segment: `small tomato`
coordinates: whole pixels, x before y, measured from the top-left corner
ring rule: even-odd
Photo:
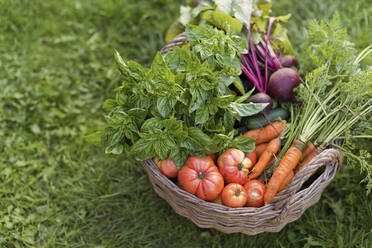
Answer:
[[[231,148],[219,156],[217,161],[220,171],[223,176],[226,183],[238,183],[243,185],[247,179],[247,175],[249,170],[253,165],[251,160],[245,156],[244,152],[234,148]]]
[[[246,206],[251,207],[262,207],[264,204],[264,196],[266,189],[265,185],[261,182],[258,180],[251,180],[244,185],[245,190],[246,189],[248,197],[247,200]]]
[[[246,204],[247,200],[247,192],[243,186],[239,184],[235,183],[230,183],[232,184],[229,184],[223,189],[222,194],[222,201],[224,205],[235,208],[239,207],[243,207]]]
[[[219,172],[212,159],[208,157],[207,158],[189,157],[185,164],[179,172],[178,179],[183,188],[188,192],[195,195],[204,200],[210,201],[215,199],[219,195],[223,189],[224,185],[224,181],[222,176]]]
[[[159,161],[157,157],[154,157],[153,160],[160,170],[165,176],[169,178],[173,178],[177,177],[178,173],[178,170],[172,159],[162,160],[164,161]]]

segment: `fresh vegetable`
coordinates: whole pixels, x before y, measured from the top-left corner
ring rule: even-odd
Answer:
[[[262,115],[256,115],[254,116],[245,118],[241,121],[242,125],[248,129],[248,130],[255,129],[259,129],[264,127],[270,124]],[[268,121],[273,122],[279,120],[288,120],[289,118],[289,111],[285,109],[281,108],[276,108],[271,110],[270,110],[267,115]]]
[[[260,207],[264,205],[264,196],[266,189],[265,185],[261,182],[258,180],[249,180],[244,186],[245,190],[246,189],[248,197],[247,196],[247,201],[246,206],[249,207]]]
[[[268,144],[269,143],[261,143],[263,144],[256,145],[256,149],[255,149],[257,157],[257,158],[261,158],[260,157],[266,148]]]
[[[261,174],[275,154],[279,151],[281,144],[280,138],[276,138],[271,140],[255,165],[251,171],[251,172],[248,177],[249,180],[254,179],[260,176]]]
[[[234,208],[242,207],[246,204],[248,195],[246,190],[242,185],[235,183],[231,183],[226,186],[225,187],[222,192],[222,201],[224,205]]]
[[[268,118],[268,113],[271,109],[273,105],[273,104],[272,100],[270,96],[264,93],[258,93],[250,97],[247,101],[247,102],[260,103],[265,103],[269,104],[259,113],[262,113],[267,120]]]
[[[243,152],[235,148],[231,148],[226,151],[219,156],[217,161],[219,168],[219,170],[223,177],[226,183],[236,183],[243,184],[246,182],[247,176],[249,170],[253,165],[251,159],[247,158]]]
[[[280,101],[289,101],[294,99],[293,89],[299,85],[300,81],[299,74],[294,70],[290,68],[282,68],[273,73],[270,78],[268,86],[268,93],[276,99]]]
[[[270,18],[266,35],[265,43],[263,48],[259,45],[255,47],[253,42],[252,33],[252,26],[248,28],[249,48],[247,55],[241,55],[242,60],[243,62],[242,66],[242,70],[249,80],[256,88],[260,93],[266,93],[268,86],[268,69],[276,70],[280,68],[281,66],[279,61],[269,45],[270,34],[272,26],[276,18]],[[260,63],[258,59],[261,55],[264,61],[264,65],[263,65],[265,73],[263,77],[261,74]]]
[[[303,160],[316,149],[315,145],[310,141],[307,145],[305,150],[303,152],[301,160]]]
[[[303,159],[301,163],[296,167],[295,172],[296,173],[297,173],[307,164],[315,157],[321,153],[321,150],[317,148],[315,148],[311,153],[303,156]]]
[[[283,67],[287,67],[289,68],[294,67],[298,68],[299,66],[297,59],[293,56],[289,55],[285,55],[287,56],[284,56],[280,58],[280,62],[282,66]]]
[[[250,137],[254,139],[256,141],[256,145],[262,144],[267,142],[277,137],[284,131],[286,126],[283,122],[277,121],[266,126],[265,128],[252,130],[245,133],[244,136]]]
[[[292,180],[295,174],[293,171],[290,171],[289,173],[284,180],[280,186],[278,192],[279,192],[286,188],[287,186]]]
[[[217,167],[214,163],[211,158],[206,157],[208,158],[189,157],[186,163],[178,173],[178,179],[183,189],[192,194],[204,200],[210,201],[215,199],[219,195],[223,189],[224,185],[224,181],[222,176],[219,172]]]
[[[172,159],[162,160],[164,161],[159,161],[157,157],[154,157],[153,160],[160,170],[165,176],[169,178],[173,178],[177,177],[178,173],[178,170],[174,163]]]
[[[269,181],[266,192],[264,196],[264,201],[267,205],[274,197],[279,190],[280,187],[288,175],[296,166],[301,159],[302,153],[305,148],[305,144],[299,140],[295,140],[292,146],[290,147],[281,160],[278,167],[277,167]]]

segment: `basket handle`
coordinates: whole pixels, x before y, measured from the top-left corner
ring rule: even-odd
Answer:
[[[170,51],[176,46],[181,46],[187,42],[187,38],[186,33],[182,33],[178,35],[172,40],[163,47],[160,52],[161,54],[165,54],[169,51]]]
[[[339,150],[335,149],[327,149],[322,152],[314,158],[299,171],[294,177],[288,186],[276,196],[274,198],[270,204],[273,204],[275,209],[282,209],[285,204],[300,190],[303,185],[313,174],[317,170],[321,167],[326,165],[330,166],[334,166],[337,168],[332,168],[337,170],[341,165],[343,161],[343,155]],[[325,175],[325,171],[321,176]]]

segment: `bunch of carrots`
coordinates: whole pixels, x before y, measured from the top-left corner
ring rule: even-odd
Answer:
[[[268,204],[278,192],[282,191],[291,181],[296,173],[297,173],[309,162],[317,155],[319,154],[321,150],[316,148],[312,142],[310,142],[306,145],[302,142],[295,140],[292,145],[285,154],[283,158],[279,161],[276,155],[281,147],[281,135],[287,126],[282,122],[276,121],[266,126],[265,128],[248,131],[243,135],[253,138],[256,142],[256,152],[258,160],[248,176],[248,180],[259,178],[263,179],[263,171],[270,166],[277,160],[279,163],[268,183],[264,198],[265,204]]]

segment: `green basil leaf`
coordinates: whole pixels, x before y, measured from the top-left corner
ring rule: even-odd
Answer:
[[[157,118],[149,118],[151,119],[147,119],[142,125],[141,128],[141,132],[146,133],[153,131],[154,129],[158,129],[159,130],[163,128],[163,126],[161,122],[161,119]]]
[[[122,144],[117,144],[110,146],[106,147],[105,152],[107,154],[111,154],[118,155],[122,153],[123,152],[123,148],[124,148]]]
[[[241,135],[235,138],[234,139],[231,145],[232,148],[235,148],[240,150],[246,153],[252,153],[255,148],[255,140],[252,138]]]
[[[168,98],[162,97],[157,100],[157,109],[159,113],[160,113],[163,118],[166,118],[169,114],[174,106],[177,102],[177,100],[173,98]]]
[[[113,110],[116,105],[117,107],[116,100],[112,99],[107,99],[104,103],[102,107],[104,109],[108,111],[109,111]]]
[[[170,157],[173,161],[178,169],[180,170],[186,162],[189,156],[189,153],[184,149],[175,149],[174,152],[171,153]]]
[[[242,117],[251,116],[256,114],[263,110],[267,105],[268,107],[268,103],[247,103],[241,104],[233,102],[230,105],[231,111],[232,113],[237,114]]]
[[[209,118],[209,110],[207,106],[205,105],[204,105],[198,109],[197,110],[195,116],[195,123],[196,125],[200,124],[204,124]]]

